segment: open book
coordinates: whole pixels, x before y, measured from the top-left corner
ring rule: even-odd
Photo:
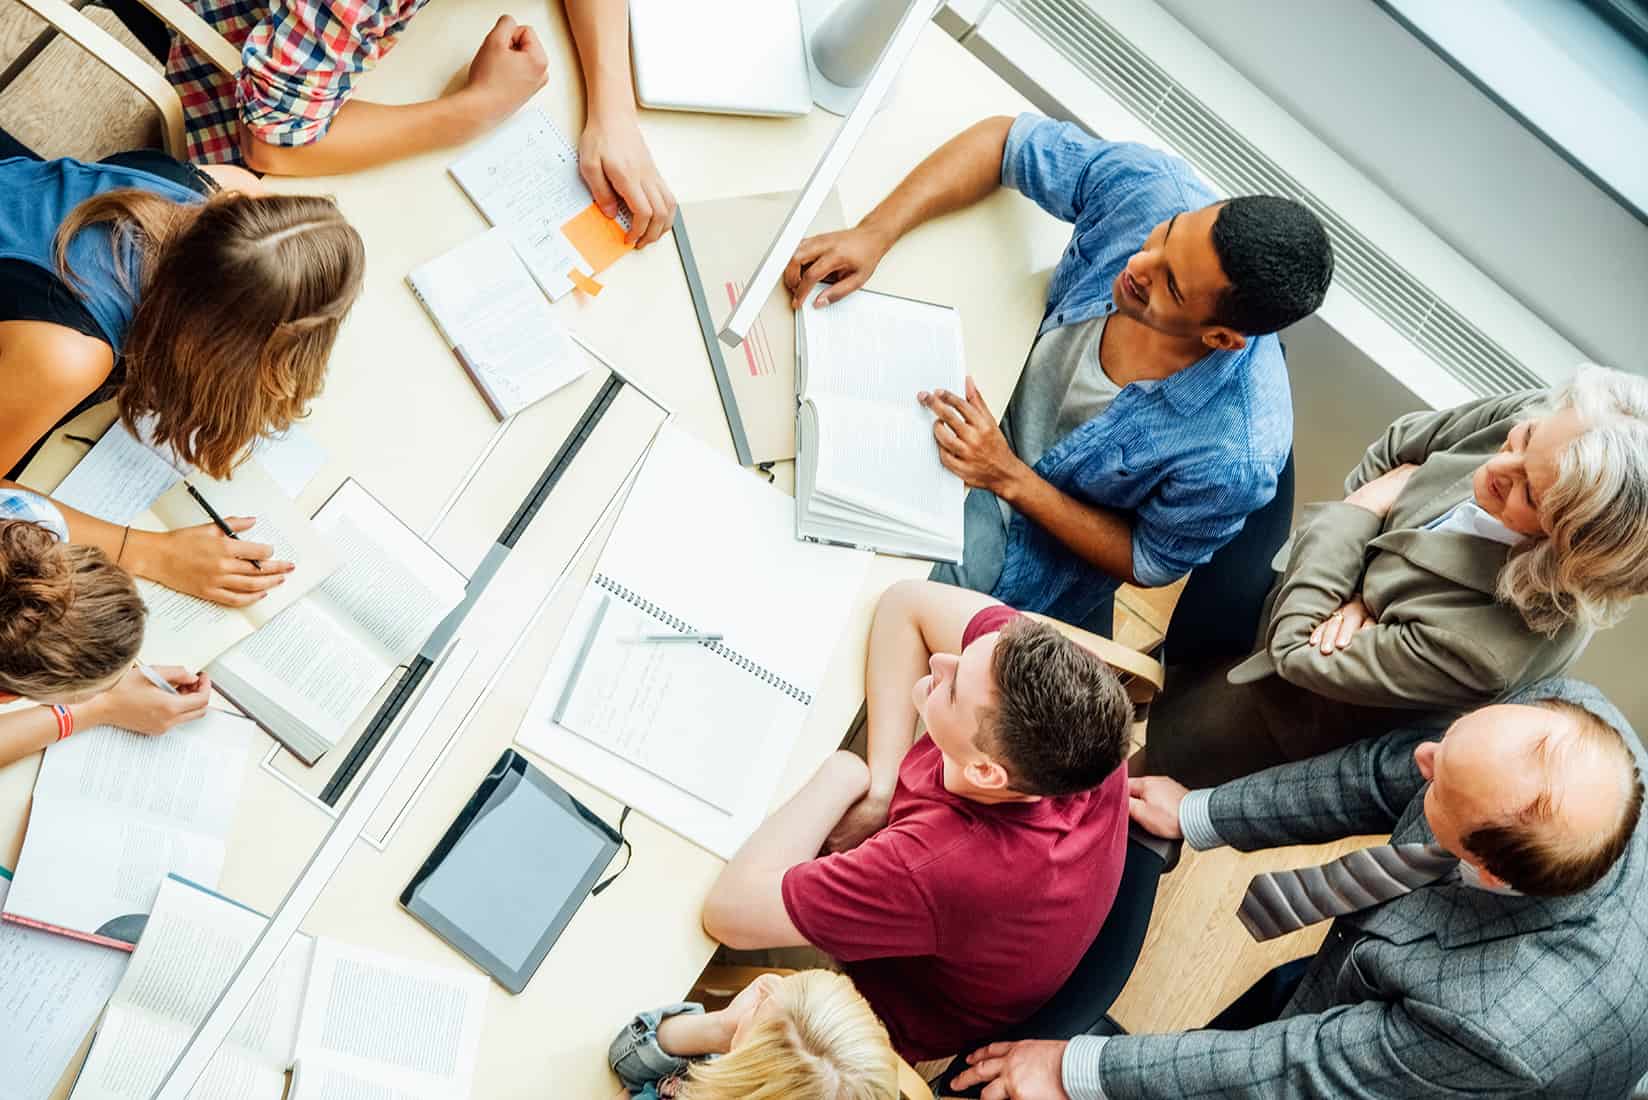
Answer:
[[[497,419],[504,420],[580,377],[593,364],[576,352],[567,333],[555,317],[549,303],[511,247],[505,231],[496,227],[411,271],[406,280]]]
[[[149,613],[141,655],[145,661],[198,669],[267,623],[323,582],[339,563],[330,546],[255,457],[240,465],[229,480],[217,481],[197,472],[185,480],[168,459],[135,438],[118,421],[59,486],[57,499],[82,511],[142,530],[172,531],[211,523],[211,518],[189,490],[190,485],[223,517],[254,516],[257,525],[240,535],[241,540],[273,545],[275,560],[292,561],[297,567],[264,598],[244,608],[225,607],[140,578],[135,582]],[[153,502],[133,511],[130,505],[147,497]]]
[[[282,1100],[288,1067],[296,1060],[304,1066],[301,1096],[409,1100],[460,1100],[469,1094],[478,1048],[487,981],[483,975],[413,963],[328,940],[296,936],[189,1094],[200,1100]],[[163,883],[147,928],[108,1007],[71,1097],[75,1100],[149,1100],[264,927],[264,916],[174,876]],[[345,1075],[356,1091],[323,1091],[331,1074]]]
[[[153,738],[106,726],[90,728],[47,748],[35,786],[31,813],[13,885],[5,903],[4,918],[128,950],[136,941],[163,880],[172,872],[215,886],[224,861],[228,837],[253,748],[255,731],[246,720],[211,709],[201,718]]]
[[[953,308],[862,290],[820,310],[813,308],[814,293],[797,313],[796,530],[802,539],[858,547],[898,555],[953,562],[962,560],[965,485],[942,465],[933,435],[934,417],[917,402],[916,393],[943,388],[960,395],[966,391],[960,319]]]
[[[416,654],[437,626],[464,598],[467,580],[354,480],[347,480],[315,515],[314,528],[332,542],[344,564],[308,596],[213,663],[208,670],[219,689],[306,763],[312,763],[337,744],[395,669]]]

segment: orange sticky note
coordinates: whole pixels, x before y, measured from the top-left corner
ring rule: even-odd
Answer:
[[[602,214],[598,206],[593,203],[563,225],[562,230],[567,239],[596,273],[600,273],[633,247],[625,240],[625,231],[620,224]]]
[[[571,268],[566,275],[576,288],[592,296],[599,295],[604,288],[602,284],[576,268]]]

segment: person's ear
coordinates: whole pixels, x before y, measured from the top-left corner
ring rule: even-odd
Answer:
[[[1473,860],[1468,861],[1480,883],[1485,887],[1495,890],[1506,890],[1510,888],[1507,882]]]
[[[1009,788],[1010,780],[1006,770],[988,756],[980,754],[964,765],[964,775],[968,782],[976,789],[988,791],[1004,791]]]
[[[1414,760],[1424,780],[1428,782],[1434,777],[1434,760],[1439,747],[1438,743],[1434,741],[1427,741],[1414,748]]]
[[[1214,325],[1204,330],[1202,338],[1204,345],[1212,350],[1232,352],[1240,350],[1246,346],[1246,336],[1227,326]]]

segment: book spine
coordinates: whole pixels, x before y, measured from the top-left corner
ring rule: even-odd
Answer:
[[[806,706],[811,706],[812,695],[721,642],[701,641],[696,643],[724,658],[739,668],[788,697]],[[593,582],[607,592],[627,602],[680,633],[699,633],[693,626],[608,576],[597,572]]]

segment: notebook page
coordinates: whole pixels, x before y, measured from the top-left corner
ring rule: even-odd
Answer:
[[[505,419],[581,376],[593,364],[574,352],[569,336],[554,316],[548,301],[514,252],[503,229],[494,228],[412,271],[407,280],[479,387],[496,415]]]
[[[306,1077],[329,1068],[414,1096],[454,1100],[469,1095],[477,1059],[489,979],[475,971],[425,964],[321,937],[316,943],[295,1051]]]
[[[671,633],[671,628],[642,610],[591,585],[582,600],[607,603],[604,612],[591,620],[595,630],[576,678],[558,704],[559,724],[729,814],[737,810],[750,778],[744,762],[756,759],[785,697],[725,657],[704,646],[685,642],[648,643],[640,640],[645,633]]]
[[[440,1100],[439,1097],[411,1092],[385,1085],[368,1077],[358,1076],[328,1065],[311,1068],[300,1062],[294,1066],[291,1087],[286,1100]]]
[[[131,434],[123,423],[117,420],[61,482],[52,495],[59,502],[90,515],[120,525],[130,524],[162,494],[182,479],[182,473],[154,450]]]
[[[161,887],[152,915],[117,991],[74,1092],[76,1100],[147,1100],[211,1008],[265,924],[263,916],[176,878],[168,878]],[[280,963],[242,1015],[190,1097],[264,1097],[279,1100],[294,1046],[312,946],[305,936],[289,943]]]
[[[151,612],[142,652],[144,660],[198,669],[318,587],[339,565],[339,557],[332,545],[256,463],[246,463],[225,482],[196,477],[187,484],[180,482],[156,500],[150,512],[154,527],[172,531],[211,522],[203,506],[187,491],[190,483],[222,517],[252,516],[257,524],[240,535],[241,540],[274,546],[274,560],[292,561],[297,567],[262,599],[244,609],[229,608],[140,579],[139,590]]]
[[[85,730],[47,749],[36,783],[32,811],[6,913],[77,932],[131,941],[126,926],[150,911],[165,875],[173,872],[209,886],[216,883],[254,742],[255,727],[249,721],[209,709],[203,717],[155,738],[107,726]]]
[[[594,199],[580,176],[576,149],[543,112],[530,106],[523,109],[475,148],[452,164],[449,171],[492,225],[503,228],[532,276],[553,300],[574,289],[568,273],[574,269],[592,275],[592,269],[563,229],[567,223],[591,206]],[[626,214],[618,220],[628,229]]]
[[[660,428],[596,568],[697,629],[724,633],[726,646],[808,693],[815,693],[852,609],[871,557],[867,553],[801,542],[794,537],[794,500],[673,424]]]
[[[50,1094],[118,984],[129,959],[124,953],[15,924],[0,924],[0,1018],[7,1025],[0,1029],[0,1060],[11,1096],[42,1097]],[[0,905],[4,902],[10,883],[9,874],[0,867]]]

